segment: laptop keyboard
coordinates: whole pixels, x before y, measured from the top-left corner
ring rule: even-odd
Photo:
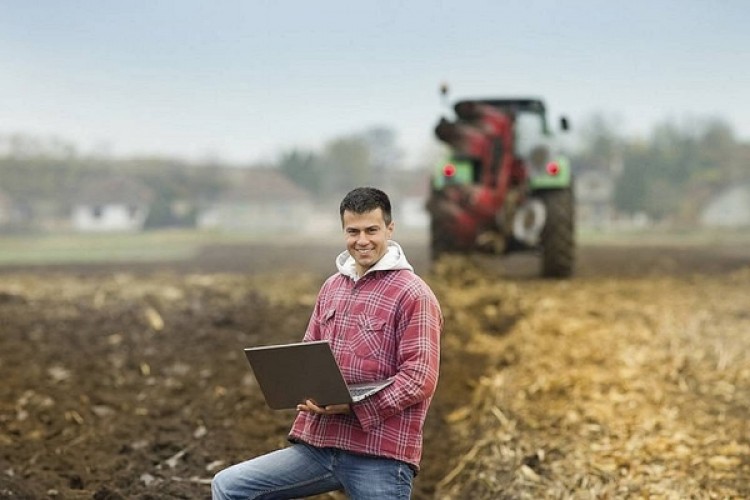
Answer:
[[[359,396],[366,393],[371,390],[372,390],[373,386],[365,386],[363,387],[362,386],[358,387],[350,388],[350,394],[354,397]]]

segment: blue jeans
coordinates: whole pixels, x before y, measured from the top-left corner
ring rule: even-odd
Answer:
[[[217,473],[212,482],[212,500],[288,499],[310,496],[343,489],[350,499],[410,499],[414,471],[408,464],[397,460],[353,454],[334,448],[319,448],[299,443],[232,466]]]

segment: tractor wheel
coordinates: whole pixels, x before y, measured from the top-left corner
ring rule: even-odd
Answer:
[[[541,235],[541,250],[542,254],[541,273],[543,277],[556,278],[567,278],[573,273],[575,248],[574,233],[574,201],[572,189],[553,190],[543,193],[543,198],[547,212],[546,217],[546,223]]]
[[[430,247],[432,260],[435,261],[442,255],[453,250],[454,246],[450,233],[445,226],[443,222],[433,215],[430,225]]]

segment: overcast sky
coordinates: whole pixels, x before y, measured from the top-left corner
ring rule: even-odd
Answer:
[[[553,116],[568,114],[574,126],[597,112],[619,119],[626,134],[646,134],[657,121],[715,117],[726,119],[741,139],[750,139],[750,1],[634,0],[627,2],[581,1],[421,1],[377,1],[97,0],[0,0],[0,135],[18,132],[66,139],[85,151],[103,149],[117,155],[162,154],[196,160],[210,156],[241,164],[275,159],[280,151],[297,146],[318,149],[327,140],[378,125],[394,128],[409,161],[416,161],[432,142],[432,128],[445,110],[437,90],[443,81],[450,83],[453,97],[543,96]]]

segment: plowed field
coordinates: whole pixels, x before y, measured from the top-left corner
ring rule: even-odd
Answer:
[[[536,259],[521,256],[507,259],[448,257],[430,267],[423,243],[403,244],[412,263],[438,294],[446,318],[440,383],[426,427],[423,469],[415,481],[414,498],[498,499],[505,498],[750,498],[750,250],[743,246],[596,246],[580,248],[576,278],[562,282],[536,279]],[[329,245],[242,245],[208,248],[196,259],[176,263],[4,268],[0,276],[0,498],[112,499],[207,498],[212,474],[224,466],[283,445],[293,414],[267,410],[240,349],[248,345],[299,340],[308,319],[318,286],[333,270],[333,257],[341,248],[335,241]]]

